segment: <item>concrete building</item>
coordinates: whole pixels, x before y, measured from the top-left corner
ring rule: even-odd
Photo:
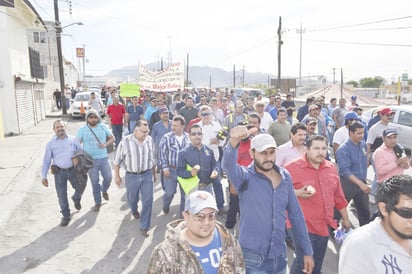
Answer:
[[[46,27],[43,21],[37,12],[28,0],[18,0],[10,1],[0,0],[0,7],[0,45],[0,109],[2,116],[1,124],[5,134],[19,134],[25,130],[37,124],[41,119],[45,118],[46,113],[46,109],[44,101],[44,78],[42,69],[40,65],[40,57],[38,51],[30,47],[26,33],[27,29],[38,30],[40,33],[46,31]]]

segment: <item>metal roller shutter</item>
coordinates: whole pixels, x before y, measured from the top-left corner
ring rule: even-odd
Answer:
[[[24,82],[16,82],[16,96],[17,114],[19,126],[19,134],[25,130],[32,127],[36,124],[35,116],[34,101],[32,87],[32,83]]]

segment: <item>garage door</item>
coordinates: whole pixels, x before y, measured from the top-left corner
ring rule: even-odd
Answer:
[[[32,83],[22,82],[16,82],[16,94],[17,114],[18,120],[19,134],[23,132],[23,131],[36,125],[34,103],[32,87]]]

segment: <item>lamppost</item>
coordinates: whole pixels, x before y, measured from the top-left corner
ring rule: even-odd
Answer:
[[[65,88],[64,72],[63,63],[62,49],[61,42],[61,34],[64,28],[68,27],[72,25],[83,25],[83,23],[79,22],[72,23],[63,27],[61,25],[59,18],[58,4],[58,0],[54,0],[55,23],[56,34],[57,50],[58,58],[59,74],[60,84],[61,96],[62,114],[65,115],[67,114],[67,109],[66,105],[65,92],[64,88]]]

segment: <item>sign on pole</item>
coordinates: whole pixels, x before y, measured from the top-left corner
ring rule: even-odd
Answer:
[[[79,58],[85,58],[85,49],[83,48],[76,48],[76,57]]]

